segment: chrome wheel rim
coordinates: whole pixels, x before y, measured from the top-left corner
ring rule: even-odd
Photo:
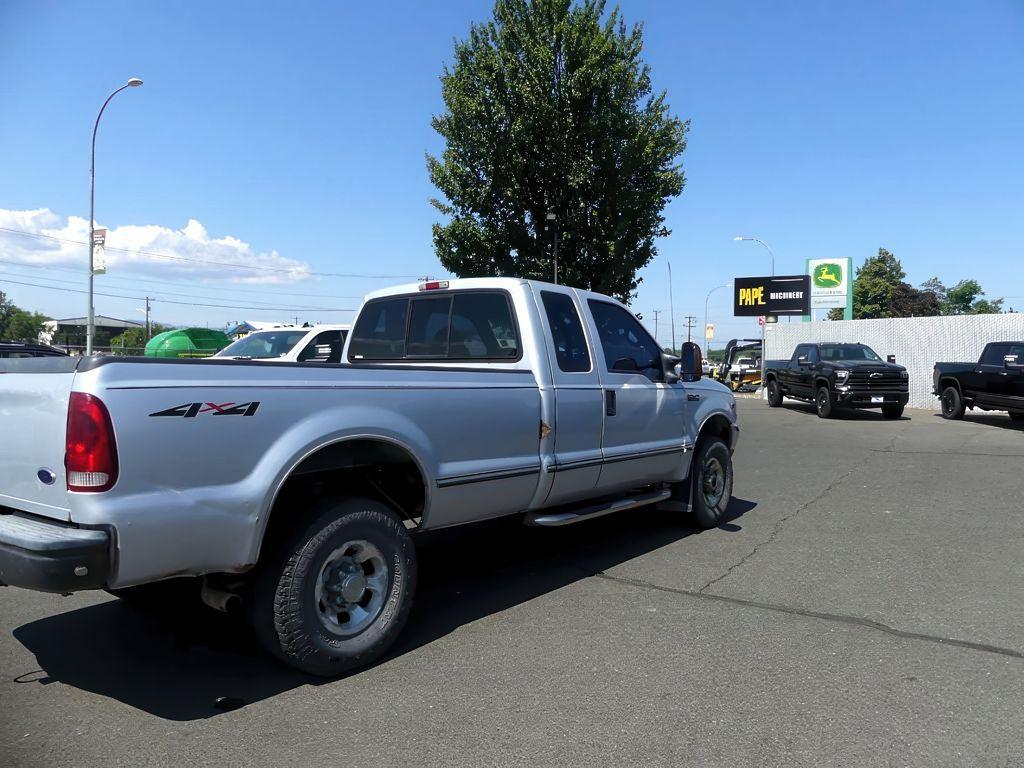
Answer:
[[[350,637],[364,631],[379,615],[384,605],[389,585],[389,573],[383,554],[377,546],[365,540],[352,540],[335,549],[326,559],[317,579],[315,591],[315,600],[320,621],[329,632],[344,637]]]
[[[817,401],[819,411],[824,411],[827,405],[827,395],[823,391],[819,391]]]
[[[725,470],[719,459],[710,456],[705,462],[702,474],[702,492],[706,505],[711,508],[716,507],[723,497],[725,489]]]

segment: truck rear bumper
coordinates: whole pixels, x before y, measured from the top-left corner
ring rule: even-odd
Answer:
[[[65,593],[105,587],[109,577],[110,563],[110,535],[102,530],[75,528],[39,518],[18,514],[0,514],[0,584],[47,592]]]

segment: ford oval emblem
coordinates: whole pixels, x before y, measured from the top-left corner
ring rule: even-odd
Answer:
[[[54,472],[45,468],[38,469],[37,476],[41,483],[48,485],[52,485],[56,480],[56,476]]]

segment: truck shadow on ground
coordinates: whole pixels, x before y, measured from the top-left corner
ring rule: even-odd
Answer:
[[[33,685],[60,683],[105,696],[166,720],[184,721],[209,718],[308,684],[319,685],[336,681],[312,677],[284,667],[262,652],[244,622],[193,603],[153,605],[144,609],[113,599],[32,622],[14,629],[14,636],[35,656],[40,669],[23,673],[14,682]],[[406,630],[382,664],[447,635],[463,625],[530,600],[697,533],[671,513],[644,509],[562,529],[532,529],[508,520],[429,535],[420,544],[419,592]],[[757,504],[734,497],[721,530],[742,530],[735,521]]]
[[[896,419],[890,419],[884,416],[880,410],[870,409],[844,408],[834,408],[829,420],[844,421],[884,421],[895,422],[912,420],[910,416],[903,415]],[[780,409],[817,417],[817,412],[814,404],[796,400],[786,399]]]
[[[966,423],[972,423],[995,427],[1003,429],[1019,431],[1024,431],[1024,421],[1013,421],[1008,414],[1003,412],[999,412],[967,411],[964,415],[962,421]],[[941,414],[937,413],[933,415],[937,419],[944,420]]]

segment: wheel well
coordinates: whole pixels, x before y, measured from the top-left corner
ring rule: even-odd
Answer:
[[[407,524],[418,525],[422,517],[426,499],[425,477],[418,463],[408,451],[398,445],[379,439],[353,439],[339,442],[323,447],[304,459],[292,471],[281,487],[274,501],[261,544],[260,559],[264,559],[295,528],[304,524],[322,499],[358,496],[378,500],[393,509]]]
[[[830,384],[827,378],[820,377],[815,380],[815,384],[814,386],[816,390],[822,386],[825,386],[826,388],[830,388]]]
[[[698,437],[698,443],[703,439],[709,436],[717,437],[723,440],[727,446],[731,447],[732,443],[732,425],[726,417],[720,414],[716,414],[709,418],[701,427]]]
[[[960,383],[956,378],[940,378],[939,384],[940,386],[940,393],[950,386],[954,387],[962,394],[962,390],[960,386]]]

